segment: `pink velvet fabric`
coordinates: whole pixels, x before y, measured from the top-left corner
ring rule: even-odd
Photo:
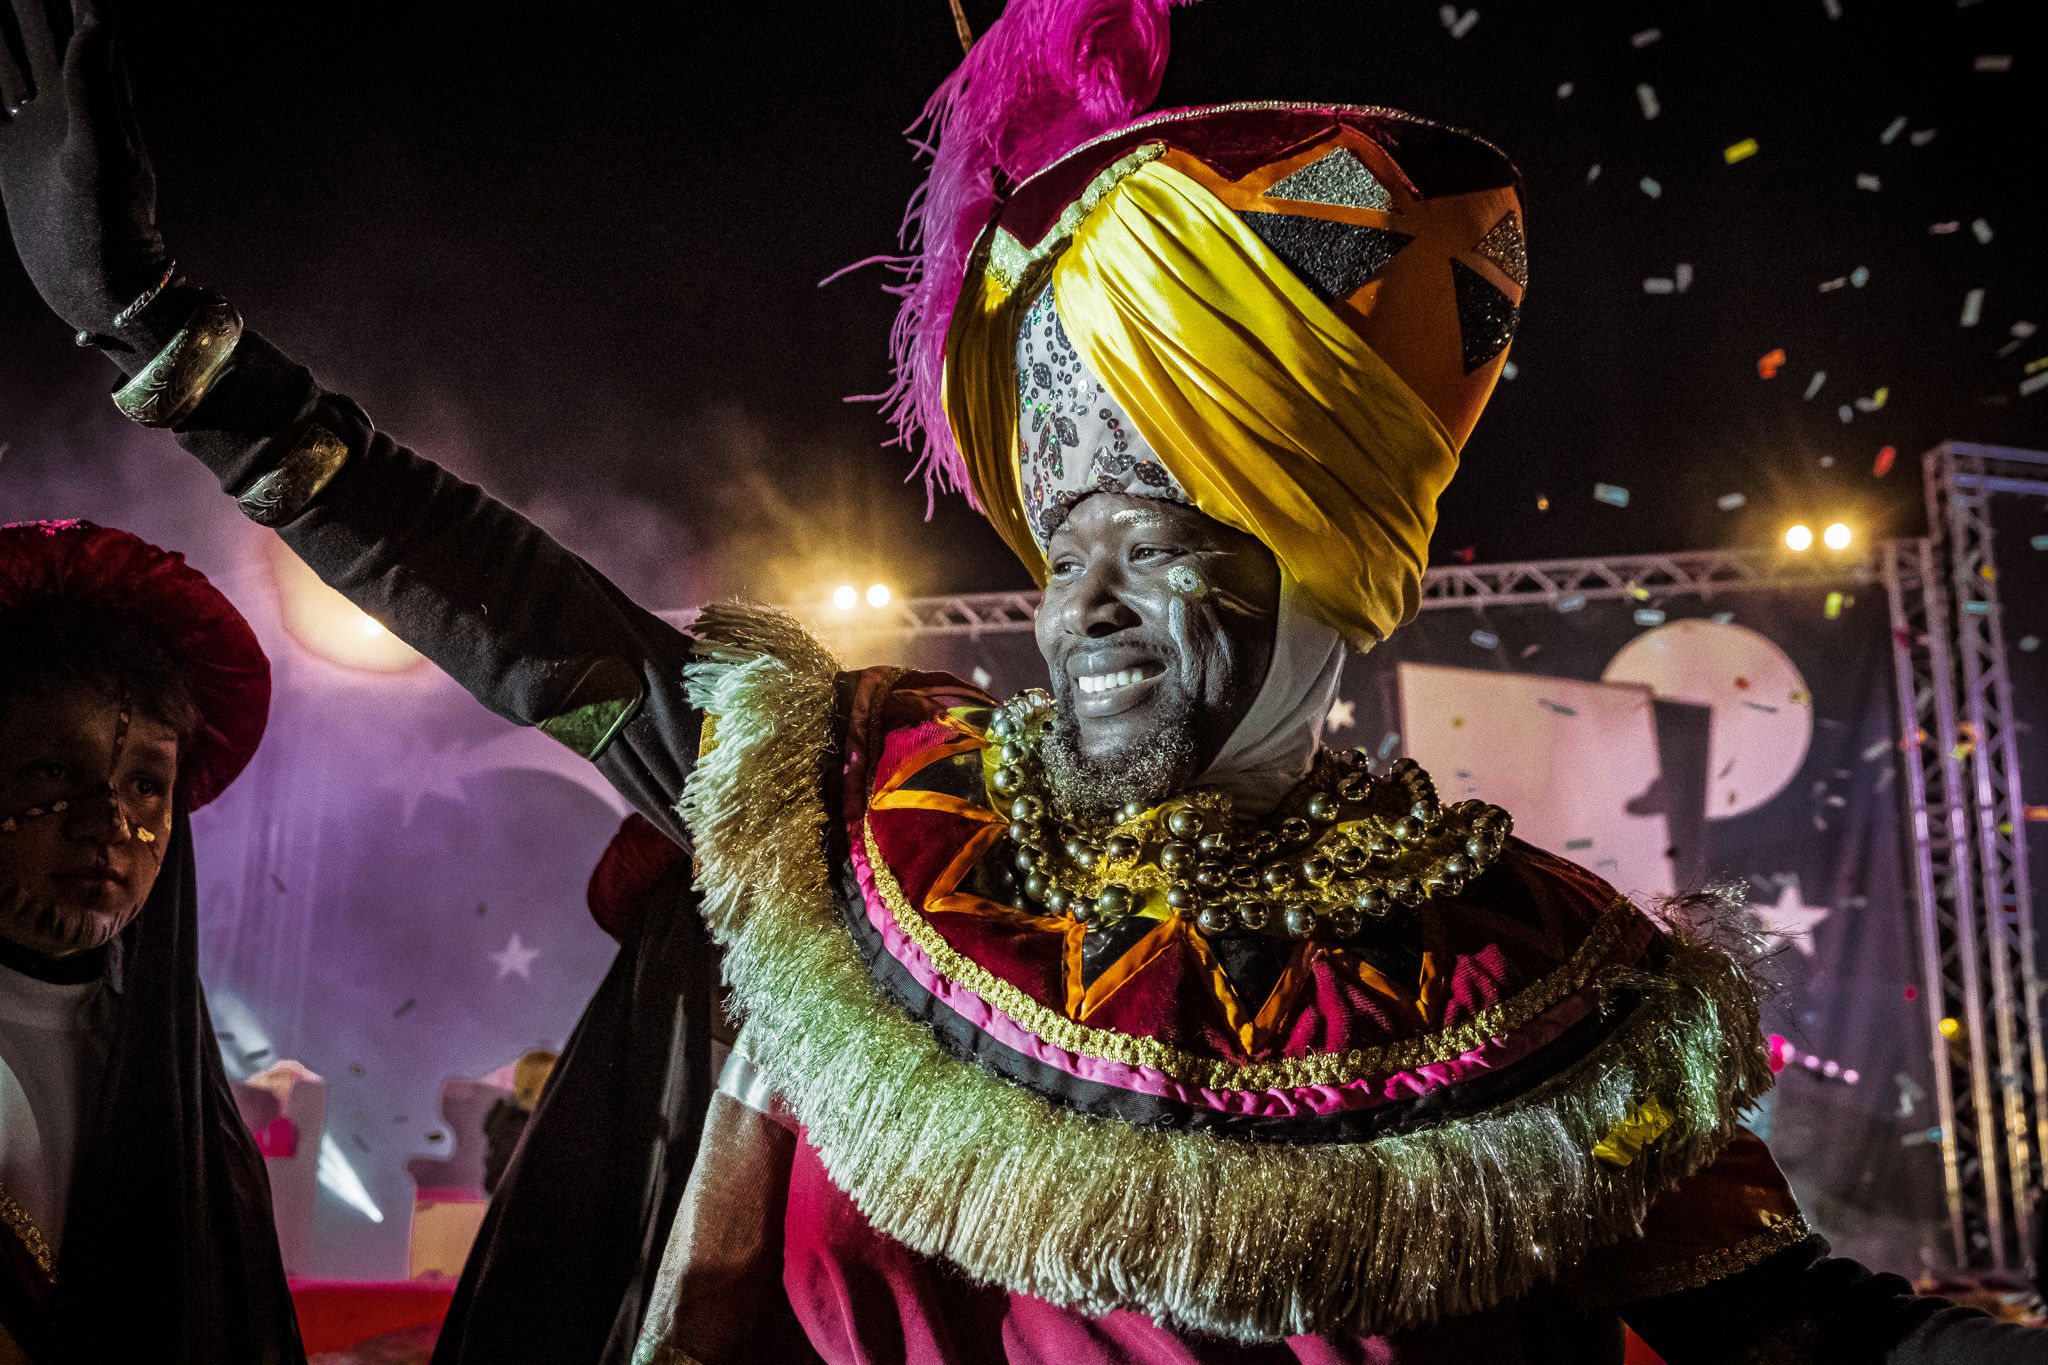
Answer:
[[[813,1148],[800,1139],[791,1171],[784,1244],[784,1283],[789,1302],[813,1349],[832,1365],[1255,1365],[1527,1365],[1529,1325],[1515,1306],[1390,1336],[1359,1338],[1302,1337],[1250,1346],[1176,1334],[1131,1311],[1094,1319],[1031,1297],[972,1283],[957,1270],[881,1236],[830,1179]],[[1586,1341],[1576,1346],[1546,1332],[1542,1360],[1619,1361],[1618,1337],[1587,1323]]]

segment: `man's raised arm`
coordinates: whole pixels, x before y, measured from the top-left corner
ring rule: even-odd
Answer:
[[[699,719],[686,704],[681,675],[689,641],[515,512],[378,432],[357,404],[321,390],[309,373],[248,330],[230,303],[185,279],[156,231],[154,174],[134,119],[115,39],[98,0],[0,0],[0,18],[13,21],[0,46],[0,201],[25,268],[46,302],[88,345],[106,352],[128,376],[115,401],[133,421],[174,430],[253,520],[272,527],[321,577],[441,667],[497,714],[539,728],[593,760],[639,809],[673,837],[682,837],[674,806],[697,743]]]

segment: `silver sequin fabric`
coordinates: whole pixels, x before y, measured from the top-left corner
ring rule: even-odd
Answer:
[[[1058,314],[1052,285],[1046,286],[1027,311],[1020,326],[1016,352],[1019,393],[1018,453],[1021,486],[1033,535],[1042,550],[1073,506],[1091,493],[1108,491],[1187,504],[1188,496],[1133,424],[1122,405],[1090,370],[1065,331]]]

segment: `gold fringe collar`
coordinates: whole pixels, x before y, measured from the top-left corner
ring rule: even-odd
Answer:
[[[1349,1145],[1268,1145],[1083,1117],[946,1054],[928,1029],[894,1009],[870,979],[838,917],[825,858],[821,766],[830,747],[836,662],[788,616],[733,605],[708,610],[695,629],[704,643],[685,676],[692,701],[715,719],[715,741],[691,776],[678,809],[693,834],[706,915],[762,1067],[775,1079],[834,1181],[882,1233],[988,1283],[1091,1314],[1133,1308],[1174,1329],[1248,1342],[1316,1332],[1381,1333],[1475,1312],[1524,1296],[1595,1247],[1635,1235],[1656,1194],[1709,1162],[1733,1132],[1738,1110],[1768,1087],[1753,990],[1742,968],[1718,948],[1678,940],[1665,967],[1627,982],[1645,998],[1592,1055],[1499,1110]],[[1599,1162],[1592,1149],[1652,1097],[1669,1109],[1673,1124],[1626,1167]]]

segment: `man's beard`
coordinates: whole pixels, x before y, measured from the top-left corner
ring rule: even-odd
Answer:
[[[1113,814],[1132,801],[1150,806],[1189,787],[1199,774],[1200,759],[1195,734],[1198,713],[1191,699],[1178,690],[1160,703],[1158,725],[1146,736],[1105,753],[1083,753],[1078,722],[1066,698],[1056,707],[1054,724],[1041,741],[1040,754],[1045,781],[1056,809],[1064,816],[1090,818]]]

